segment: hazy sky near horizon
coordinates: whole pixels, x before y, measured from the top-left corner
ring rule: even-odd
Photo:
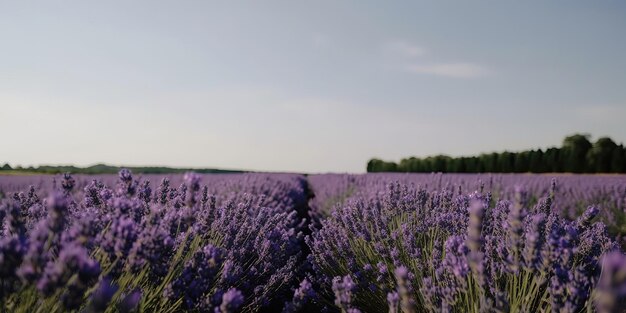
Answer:
[[[622,1],[314,1],[251,1],[244,4],[232,1],[76,1],[54,2],[0,1],[0,161],[14,165],[63,164],[89,165],[101,162],[119,165],[158,165],[280,171],[333,172],[363,172],[367,161],[373,157],[397,161],[403,157],[439,154],[470,155],[485,152],[559,146],[564,136],[577,132],[590,133],[594,139],[604,135],[626,144],[626,3]]]

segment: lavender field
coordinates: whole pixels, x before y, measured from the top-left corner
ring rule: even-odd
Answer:
[[[234,174],[136,175],[124,169],[117,175],[76,175],[0,176],[0,220],[2,224],[0,243],[0,312],[601,312],[624,312],[626,304],[626,179],[624,175],[436,174],[372,174],[360,175]]]

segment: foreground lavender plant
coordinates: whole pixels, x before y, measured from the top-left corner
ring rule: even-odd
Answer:
[[[165,179],[153,195],[148,179],[140,183],[129,170],[121,170],[117,181],[79,180],[68,174],[62,176],[60,189],[42,190],[46,200],[41,201],[34,187],[27,193],[18,193],[0,203],[0,219],[3,225],[0,240],[0,300],[3,307],[16,312],[34,310],[45,312],[83,311],[88,312],[181,312],[185,311],[210,312],[255,312],[261,310],[281,310],[288,303],[299,310],[314,294],[311,286],[304,278],[301,264],[305,259],[302,233],[306,226],[299,213],[307,200],[301,177],[286,175],[231,175],[212,178],[211,185],[201,186],[202,176],[191,173],[184,175],[181,186],[173,189]]]
[[[76,312],[354,312],[578,312],[582,311],[619,312],[624,306],[624,257],[607,231],[617,235],[626,199],[626,184],[618,177],[563,177],[564,184],[542,176],[368,175],[360,176],[336,175],[303,176],[280,174],[141,176],[122,170],[118,176],[87,177],[63,175],[55,185],[26,179],[7,188],[0,176],[0,187],[7,196],[0,201],[0,306],[7,311]],[[600,220],[618,220],[608,228]],[[310,202],[310,189],[317,194]]]
[[[602,273],[600,277],[596,291],[595,290],[596,295],[595,299],[596,307],[599,313],[616,313],[622,311],[626,308],[626,255],[619,252],[613,252],[606,255],[602,258]]]
[[[514,202],[503,200],[495,201],[484,190],[467,196],[447,190],[430,192],[410,186],[391,184],[385,193],[380,193],[378,187],[372,189],[372,194],[352,198],[347,204],[336,206],[330,217],[321,221],[321,227],[307,241],[312,253],[311,261],[324,306],[338,308],[344,311],[356,309],[369,312],[449,312],[529,312],[542,311],[577,312],[592,307],[592,294],[601,271],[601,256],[618,250],[617,245],[608,235],[604,224],[591,222],[598,213],[595,207],[590,208],[574,221],[565,220],[553,209],[552,198],[538,209],[528,208],[527,193],[519,188]],[[356,277],[348,293],[340,277]],[[372,263],[380,269],[378,275],[372,270]],[[613,301],[605,296],[607,304]],[[607,289],[614,291],[612,283]]]

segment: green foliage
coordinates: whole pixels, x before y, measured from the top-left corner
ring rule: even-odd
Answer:
[[[575,173],[585,173],[589,166],[586,163],[587,154],[592,147],[588,134],[576,134],[566,137],[563,141],[562,148],[563,156],[562,161],[564,161],[565,171]]]
[[[608,137],[602,137],[592,144],[589,140],[589,134],[575,134],[565,138],[561,148],[553,147],[543,150],[539,149],[518,152],[484,153],[478,156],[464,157],[451,157],[443,155],[431,156],[424,158],[413,157],[402,159],[398,164],[378,159],[371,159],[367,165],[367,172],[437,172],[480,173],[486,172],[499,173],[535,173],[558,172],[581,173],[626,173],[626,149],[622,144],[618,145]]]
[[[610,172],[612,168],[612,159],[614,150],[618,148],[617,144],[614,143],[610,138],[606,137],[602,137],[595,142],[587,154],[587,158],[589,162],[590,171],[602,173]]]
[[[392,162],[388,162],[377,159],[373,159],[368,162],[367,167],[368,172],[393,172],[397,171],[399,167],[398,167],[396,163]]]
[[[626,149],[621,145],[619,145],[613,150],[611,160],[611,172],[616,173],[622,173],[626,172]]]
[[[437,228],[415,234],[415,245],[420,251],[418,258],[412,257],[404,244],[403,225],[407,228],[412,229],[417,219],[422,218],[418,212],[403,212],[393,218],[387,226],[389,234],[397,232],[397,236],[385,241],[387,245],[383,247],[387,252],[397,248],[399,263],[406,265],[415,276],[412,280],[415,284],[412,298],[416,301],[415,305],[418,312],[435,312],[441,309],[437,306],[425,299],[421,291],[423,277],[429,277],[436,280],[434,264],[442,263],[445,256],[441,246],[451,235],[445,228]],[[353,256],[358,268],[363,268],[368,265],[382,265],[389,270],[378,284],[387,288],[365,289],[360,289],[355,293],[353,305],[360,308],[368,308],[368,312],[384,312],[388,311],[387,290],[394,290],[399,283],[394,275],[393,270],[396,266],[391,258],[380,254],[372,241],[366,240],[355,234],[349,234],[349,247],[334,247],[333,254],[338,256],[349,253]],[[547,276],[546,272],[521,268],[518,274],[503,272],[497,279],[499,285],[506,293],[506,299],[510,306],[508,312],[550,311],[550,299],[545,284]],[[468,312],[479,313],[481,301],[485,297],[484,290],[476,273],[470,272],[461,283],[466,286],[465,291],[458,295],[450,304],[452,312]],[[331,277],[349,275],[351,268],[347,258],[337,257],[331,261],[317,258],[316,262],[322,271]],[[371,281],[377,281],[376,272],[361,272],[362,278]],[[377,226],[370,222],[364,222],[367,228],[372,232]],[[332,295],[328,294],[327,298],[331,299]]]
[[[426,232],[416,234],[416,245],[420,251],[419,260],[411,256],[403,247],[401,235],[389,240],[384,248],[389,251],[394,248],[399,248],[399,254],[398,259],[409,267],[416,276],[414,281],[421,282],[423,273],[433,274],[436,269],[432,268],[417,270],[418,264],[432,264],[433,249],[436,241],[441,243],[450,235],[445,229],[437,229]],[[393,290],[397,284],[393,271],[395,267],[393,260],[378,253],[373,241],[364,239],[356,234],[350,234],[349,239],[349,251],[340,251],[340,247],[332,247],[339,249],[332,252],[336,255],[347,253],[353,254],[358,267],[362,268],[367,265],[373,265],[382,264],[388,271],[383,277],[381,284],[386,286],[388,290]],[[355,303],[359,307],[371,308],[371,312],[384,312],[388,310],[387,296],[386,291],[379,288],[375,290],[359,290],[355,297]],[[351,274],[351,268],[347,258],[335,258],[331,261],[322,259],[320,255],[313,254],[320,269],[331,277]],[[405,212],[394,217],[389,224],[389,233],[394,232],[401,233],[402,224],[412,225],[419,217],[417,212],[409,213]],[[416,288],[415,298],[419,307],[424,307],[425,305],[418,288]],[[376,281],[376,272],[362,273],[372,281]],[[367,229],[372,231],[378,227],[369,221],[364,224]],[[325,298],[332,299],[333,295],[328,294]]]
[[[192,171],[198,173],[241,173],[245,171],[202,168],[198,169],[194,168],[179,168],[152,166],[146,167],[130,167],[114,166],[103,164],[98,164],[86,167],[66,166],[57,166],[43,165],[36,167],[23,168],[19,166],[13,169],[6,163],[0,170],[3,173],[27,173],[50,174],[70,173],[79,174],[117,174],[122,168],[126,168],[135,173],[150,174],[170,174],[183,173]]]

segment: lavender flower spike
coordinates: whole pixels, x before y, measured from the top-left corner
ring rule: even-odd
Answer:
[[[600,277],[596,291],[595,304],[599,313],[616,313],[623,312],[623,310],[626,306],[626,256],[617,251],[606,254],[602,259],[602,273]]]
[[[222,303],[220,306],[220,313],[232,313],[237,312],[239,308],[243,305],[244,299],[243,294],[238,290],[234,288],[230,288],[222,297]]]

